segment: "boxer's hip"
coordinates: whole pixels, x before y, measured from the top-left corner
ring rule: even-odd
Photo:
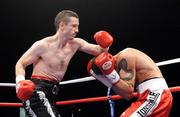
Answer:
[[[140,94],[147,90],[152,90],[150,91],[157,90],[161,90],[162,89],[169,90],[168,86],[164,78],[158,77],[156,78],[152,78],[141,83],[136,87],[137,92]]]
[[[35,76],[37,77],[33,76],[32,75],[31,79],[35,84],[36,86],[35,90],[39,91],[43,91],[48,97],[50,96],[51,98],[52,95],[56,95],[57,97],[59,90],[59,83],[54,81],[55,80],[49,80],[49,78],[45,78],[44,76]]]
[[[31,79],[39,79],[43,81],[43,80],[55,83],[56,85],[59,81],[56,79],[50,78],[46,76],[38,75],[33,75],[32,74]]]

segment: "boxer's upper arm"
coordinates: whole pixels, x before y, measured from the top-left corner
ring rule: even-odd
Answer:
[[[135,80],[136,73],[135,66],[135,60],[134,60],[130,58],[126,59],[127,58],[122,58],[119,63],[121,70],[120,72],[124,72],[126,75],[125,74],[123,78],[121,75],[121,79],[125,81],[132,89],[133,90],[134,90]]]
[[[24,67],[31,64],[39,58],[40,54],[43,50],[43,49],[42,45],[43,46],[42,42],[38,42],[40,41],[36,42],[22,55],[22,56],[18,61],[18,63],[23,65]]]

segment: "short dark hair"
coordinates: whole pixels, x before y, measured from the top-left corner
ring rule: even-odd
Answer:
[[[59,28],[59,23],[63,21],[63,22],[68,23],[69,22],[69,18],[72,17],[74,17],[79,18],[78,14],[73,11],[69,10],[63,10],[57,14],[55,18],[54,23],[56,30],[60,29]]]

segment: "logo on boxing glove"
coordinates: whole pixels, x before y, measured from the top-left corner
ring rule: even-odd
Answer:
[[[110,61],[106,61],[108,62],[103,63],[102,68],[104,70],[109,70],[112,66],[112,62]]]

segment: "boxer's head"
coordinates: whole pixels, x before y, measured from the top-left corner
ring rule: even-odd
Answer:
[[[61,22],[66,23],[64,24],[68,24],[71,20],[72,16],[73,17],[77,19],[79,19],[79,18],[78,14],[70,10],[64,10],[60,12],[56,15],[54,22],[54,23],[56,30],[58,30]]]

